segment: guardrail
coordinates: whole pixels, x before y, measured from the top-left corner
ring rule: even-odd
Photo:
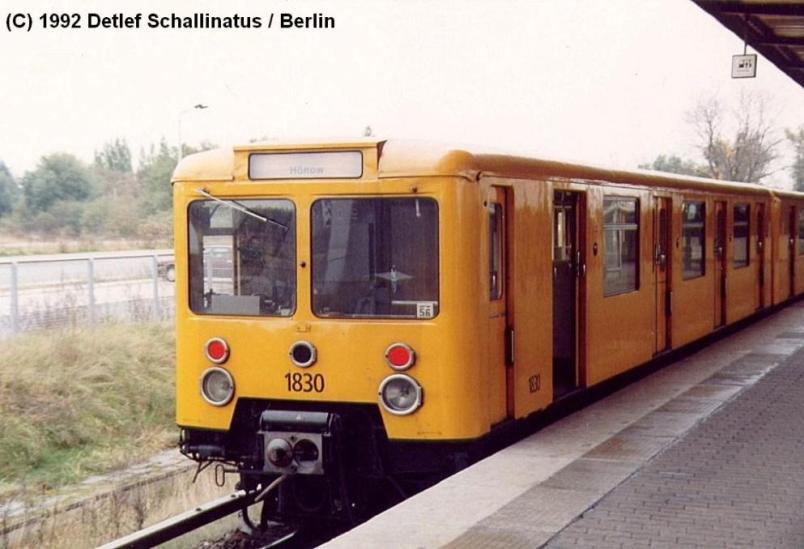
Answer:
[[[150,250],[144,251],[22,256],[0,258],[0,337],[33,329],[91,324],[110,319],[133,321],[161,320],[173,317],[173,302],[174,290],[170,275],[173,262],[173,250]]]

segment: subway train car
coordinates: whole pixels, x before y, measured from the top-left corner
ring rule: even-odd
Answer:
[[[389,491],[404,494],[408,486],[464,467],[489,437],[562,400],[804,292],[804,194],[773,191],[763,186],[653,173],[617,171],[419,143],[374,141],[300,144],[255,144],[185,157],[173,175],[176,256],[177,416],[183,453],[200,463],[221,462],[239,473],[244,489],[263,490],[278,478],[282,484],[268,499],[268,516],[283,520],[316,515],[354,522]]]

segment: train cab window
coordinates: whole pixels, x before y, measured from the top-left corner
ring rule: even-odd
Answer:
[[[682,251],[681,249],[683,279],[687,280],[704,276],[705,272],[705,203],[701,201],[683,202],[682,213]]]
[[[639,278],[639,259],[638,244],[639,240],[638,209],[638,200],[631,198],[607,197],[604,201],[604,218],[603,222],[605,263],[604,270],[604,296],[612,296],[637,290]]]
[[[355,198],[317,200],[312,207],[312,308],[315,315],[321,317],[430,319],[438,314],[439,296],[438,206],[434,200],[425,198]]]
[[[193,202],[189,208],[189,285],[191,310],[197,314],[257,316],[292,316],[296,305],[296,283],[295,254],[296,242],[294,205],[289,200],[202,200]]]
[[[804,207],[803,209],[799,209],[798,214],[798,255],[804,255]]]
[[[733,236],[733,267],[738,268],[749,266],[750,234],[750,206],[747,204],[735,204],[734,209]]]
[[[489,275],[490,299],[495,300],[500,299],[503,294],[503,251],[504,247],[503,238],[503,212],[501,204],[493,203],[489,207],[489,238],[490,256]]]

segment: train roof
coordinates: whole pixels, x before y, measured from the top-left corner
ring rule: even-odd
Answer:
[[[716,180],[668,173],[639,170],[630,171],[585,165],[570,162],[518,156],[469,146],[453,147],[443,144],[423,141],[360,139],[328,142],[256,143],[230,148],[217,149],[191,155],[182,160],[174,172],[173,181],[233,181],[239,173],[245,173],[248,155],[255,152],[268,152],[360,150],[371,154],[366,157],[375,159],[376,167],[366,174],[382,178],[413,176],[456,176],[474,180],[482,176],[528,179],[547,176],[560,179],[615,182],[622,184],[666,188],[781,196],[785,198],[804,199],[804,193],[776,190],[757,184]]]

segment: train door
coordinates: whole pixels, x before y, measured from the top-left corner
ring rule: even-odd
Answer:
[[[789,211],[788,226],[789,231],[788,246],[788,263],[789,281],[790,285],[789,290],[789,296],[791,297],[795,296],[795,264],[797,251],[795,247],[796,243],[797,226],[796,219],[796,210],[795,206],[791,206]]]
[[[761,203],[756,204],[757,210],[757,253],[758,271],[757,275],[759,296],[757,301],[759,310],[765,307],[765,230],[766,223],[765,218],[765,205]]]
[[[488,209],[489,227],[489,276],[490,330],[494,335],[490,338],[491,376],[489,387],[491,392],[490,398],[493,424],[513,417],[513,330],[510,303],[510,255],[509,250],[511,209],[510,205],[511,193],[510,189],[499,187],[493,187]]]
[[[726,292],[727,252],[726,203],[723,201],[715,201],[715,243],[714,248],[715,264],[714,268],[715,278],[715,286],[714,290],[715,300],[715,327],[725,326],[726,322]]]
[[[585,275],[585,266],[583,254],[582,224],[583,194],[555,190],[553,212],[553,233],[554,245],[553,268],[553,393],[554,399],[570,393],[579,387],[579,350],[582,346],[578,344],[582,316],[580,279]]]
[[[658,353],[668,349],[671,344],[670,338],[671,292],[671,279],[670,272],[672,264],[670,257],[672,248],[670,244],[671,240],[671,220],[672,203],[670,198],[658,197],[654,199],[654,262],[656,305],[655,329],[656,339],[656,352]]]

